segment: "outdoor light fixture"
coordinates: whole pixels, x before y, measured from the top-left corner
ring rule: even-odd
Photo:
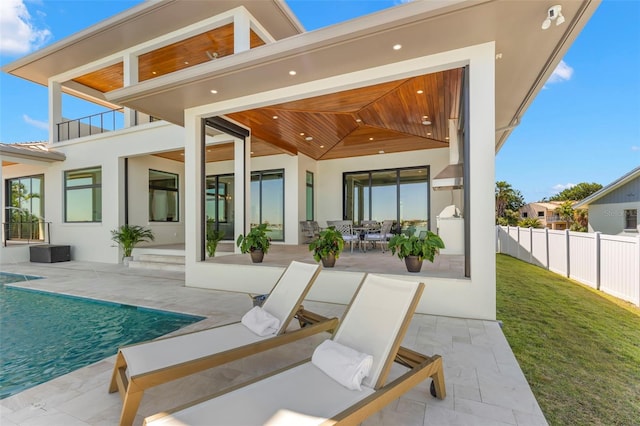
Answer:
[[[556,26],[560,25],[565,22],[565,19],[561,12],[563,6],[559,5],[556,5],[549,8],[547,14],[547,18],[543,22],[541,28],[544,30],[548,29],[551,25],[551,23],[554,19],[556,22]]]

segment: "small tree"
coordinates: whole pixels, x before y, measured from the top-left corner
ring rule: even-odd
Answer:
[[[502,225],[516,225],[519,218],[518,210],[525,204],[524,199],[520,191],[513,189],[511,185],[505,181],[497,181],[495,189],[495,207],[496,223]]]
[[[131,256],[133,248],[139,243],[153,241],[155,238],[152,230],[138,225],[123,225],[115,230],[111,230],[112,236],[112,241],[116,242],[123,251],[123,259]]]
[[[542,228],[542,225],[538,218],[524,218],[518,222],[518,226],[520,227],[527,228],[533,228],[538,229]]]
[[[554,210],[555,213],[559,215],[560,219],[565,220],[570,226],[573,222],[574,210],[572,206],[574,202],[566,201]]]

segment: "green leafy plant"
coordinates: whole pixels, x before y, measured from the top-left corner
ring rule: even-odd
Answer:
[[[224,238],[225,233],[224,231],[216,230],[214,227],[215,221],[211,218],[207,218],[206,239],[206,249],[208,257],[215,257],[215,253],[217,248],[218,243]]]
[[[271,239],[266,233],[268,230],[266,224],[261,224],[251,229],[246,235],[240,234],[236,242],[242,253],[248,253],[257,250],[261,250],[265,255],[268,251],[270,246]]]
[[[334,229],[336,228],[332,226],[321,231],[318,237],[309,243],[309,251],[312,251],[314,259],[318,261],[332,254],[338,259],[344,247],[344,240],[341,233]]]
[[[427,235],[423,240],[414,235],[408,236],[404,234],[399,234],[392,236],[388,243],[388,246],[391,251],[392,255],[397,255],[400,260],[404,259],[409,256],[417,256],[419,260],[426,259],[433,263],[436,254],[438,254],[440,249],[445,248],[444,243],[440,237],[431,231],[427,231]]]
[[[142,242],[147,242],[154,241],[155,237],[152,230],[138,225],[129,225],[125,224],[114,230],[111,230],[112,237],[112,241],[116,242],[123,251],[123,259],[131,256],[132,251],[135,246]]]
[[[533,228],[538,229],[542,228],[542,225],[539,219],[535,218],[524,218],[519,221],[518,224],[519,227],[528,228]]]

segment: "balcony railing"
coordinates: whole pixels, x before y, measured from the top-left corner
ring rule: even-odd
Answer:
[[[552,215],[550,216],[546,216],[546,221],[547,223],[558,222],[566,222],[566,219],[561,218],[559,215]]]
[[[44,242],[49,244],[50,240],[50,226],[51,222],[40,221],[18,222],[3,223],[3,231],[2,236],[3,244],[6,248],[8,241],[25,244],[40,243]]]
[[[57,124],[57,141],[59,142],[92,135],[118,130],[125,128],[124,112],[124,108],[119,108],[72,120],[65,121]],[[149,115],[135,111],[135,119],[133,125],[144,124],[159,120],[159,119]]]

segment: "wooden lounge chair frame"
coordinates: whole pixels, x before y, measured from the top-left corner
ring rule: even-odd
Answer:
[[[391,354],[386,357],[380,373],[374,387],[375,391],[347,408],[321,423],[323,425],[357,425],[395,400],[414,387],[428,378],[432,378],[432,395],[443,400],[446,396],[442,358],[438,355],[428,357],[417,352],[400,346],[416,307],[424,288],[424,284],[420,283],[406,316],[392,346]],[[273,377],[310,362],[310,358],[296,364],[255,379],[183,406],[146,418],[144,424],[147,425],[179,411],[205,402],[241,389],[250,385]],[[385,384],[391,365],[395,361],[411,369],[390,383]],[[312,323],[313,319],[306,318]]]
[[[318,265],[317,269],[297,300],[296,309],[293,309],[281,326],[278,336],[268,338],[220,352],[213,353],[202,357],[133,376],[127,376],[127,361],[123,352],[127,348],[204,332],[236,324],[232,323],[197,331],[128,346],[119,350],[117,356],[109,387],[109,393],[119,391],[123,404],[120,420],[120,426],[127,426],[132,425],[145,391],[150,388],[236,360],[314,335],[323,332],[332,332],[336,329],[339,322],[337,318],[325,318],[303,309],[300,304],[305,297],[322,269]],[[285,332],[288,324],[296,316],[302,328],[293,331]],[[276,288],[287,271],[287,267],[272,290]]]

